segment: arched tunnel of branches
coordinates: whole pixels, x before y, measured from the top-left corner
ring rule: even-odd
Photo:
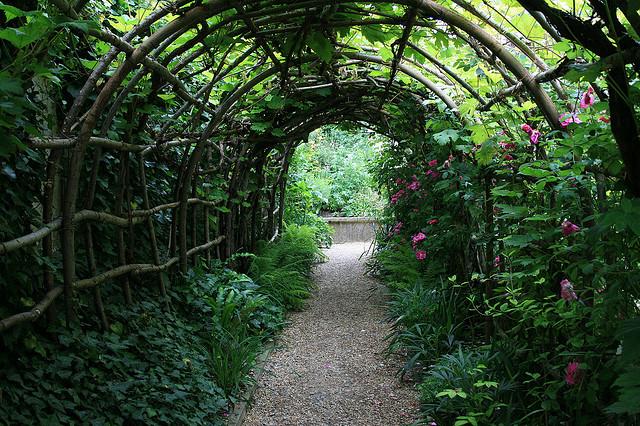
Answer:
[[[598,307],[597,292],[605,292],[624,306],[616,320],[629,320],[638,296],[638,203],[640,192],[640,135],[637,122],[640,17],[636,3],[624,1],[551,2],[540,0],[489,2],[413,0],[364,2],[308,0],[227,1],[223,0],[134,1],[50,0],[40,2],[4,0],[1,4],[0,143],[3,195],[0,220],[1,330],[7,349],[26,335],[40,335],[50,324],[109,330],[112,325],[107,307],[115,297],[134,304],[142,287],[164,301],[173,280],[203,260],[231,261],[238,252],[255,252],[261,241],[275,241],[282,233],[289,165],[297,147],[315,130],[325,125],[351,123],[387,136],[390,141],[384,186],[394,193],[396,172],[409,163],[436,158],[476,168],[471,178],[460,176],[445,188],[451,196],[435,204],[433,212],[444,212],[463,199],[468,186],[476,192],[476,204],[457,213],[459,221],[472,229],[441,272],[475,284],[481,297],[495,301],[499,280],[489,272],[509,272],[495,257],[507,249],[498,235],[522,237],[514,245],[524,250],[555,250],[553,244],[524,248],[536,236],[516,235],[523,218],[508,204],[524,194],[530,203],[579,218],[582,229],[599,229],[580,245],[580,277],[594,283],[581,297],[589,308]],[[547,272],[551,291],[564,291],[557,282],[563,269],[573,262],[570,248],[566,258],[550,260],[527,278],[532,284]],[[487,343],[506,318],[473,318]],[[506,141],[524,140],[520,155],[504,153]],[[578,116],[594,103],[589,129],[582,130]],[[545,417],[547,424],[560,424],[557,416]],[[558,406],[548,405],[541,410],[552,413]]]

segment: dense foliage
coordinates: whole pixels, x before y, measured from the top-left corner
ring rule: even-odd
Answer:
[[[370,164],[378,158],[383,138],[372,132],[368,132],[363,129],[343,129],[329,125],[310,134],[308,142],[297,148],[290,167],[285,217],[297,221],[301,220],[295,215],[308,211],[316,214],[338,216],[378,216],[383,206],[383,201],[377,191],[376,186],[369,172]]]
[[[257,256],[249,255],[236,256],[234,262],[247,258],[251,259],[249,275],[241,274],[218,262],[196,267],[170,288],[166,303],[154,301],[152,294],[142,293],[147,299],[129,306],[114,304],[108,309],[112,324],[107,332],[52,327],[46,340],[30,335],[0,354],[0,362],[4,367],[0,382],[0,419],[11,424],[68,424],[72,423],[117,424],[141,423],[206,425],[221,424],[241,393],[264,342],[272,337],[284,324],[286,311],[300,307],[310,288],[309,273],[313,263],[322,259],[310,228],[292,226],[274,243],[265,243]]]
[[[293,231],[327,244],[327,232],[315,215],[319,209],[360,213],[370,187],[358,156],[349,157],[347,146],[365,147],[361,136],[322,148],[327,140],[298,149],[314,130],[330,124],[363,125],[387,136],[374,175],[382,194],[390,194],[375,267],[392,288],[390,349],[408,352],[406,370],[422,373],[425,417],[446,424],[630,424],[637,420],[640,376],[638,310],[640,175],[640,19],[638,1],[457,0],[384,2],[255,0],[240,3],[217,0],[3,0],[0,4],[0,302],[2,411],[20,423],[22,412],[45,423],[73,421],[84,413],[100,422],[104,412],[114,411],[114,421],[216,422],[226,399],[238,391],[260,341],[279,325],[283,308],[299,307],[310,285],[296,257],[286,267],[269,258],[289,260],[289,250],[264,247],[260,240],[298,242],[284,233],[283,223],[312,225],[316,228]],[[207,277],[176,285],[178,269],[184,276],[199,256],[224,262],[245,251],[258,251],[249,279],[216,266]],[[305,188],[295,174],[322,170],[326,158],[348,172],[330,169],[316,186]],[[195,331],[167,341],[176,328]],[[311,253],[308,242],[290,252]],[[212,316],[211,321],[191,317],[194,312]],[[301,167],[289,170],[295,154]]]
[[[638,276],[640,235],[635,218],[640,212],[638,200],[628,199],[612,175],[619,163],[603,104],[584,105],[565,131],[544,134],[544,142],[533,144],[531,131],[524,123],[521,129],[500,129],[485,123],[484,129],[495,128],[489,139],[479,145],[472,128],[460,128],[447,121],[432,121],[428,138],[387,146],[378,168],[378,179],[388,187],[390,195],[386,231],[380,235],[375,265],[393,291],[389,314],[395,329],[390,338],[390,349],[408,352],[407,370],[418,371],[424,382],[421,386],[425,415],[441,424],[586,424],[634,421],[623,413],[637,413],[637,335],[627,334],[638,327]]]

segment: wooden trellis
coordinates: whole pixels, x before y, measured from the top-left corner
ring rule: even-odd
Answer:
[[[214,255],[225,257],[240,249],[251,249],[259,238],[271,238],[281,226],[287,169],[293,150],[313,130],[325,124],[346,121],[365,123],[386,134],[394,128],[381,104],[409,102],[426,115],[422,102],[435,96],[455,115],[458,103],[435,80],[455,85],[479,101],[484,111],[514,95],[531,97],[552,129],[559,129],[558,111],[542,84],[549,82],[562,100],[567,98],[556,80],[570,68],[567,62],[551,68],[535,52],[532,47],[463,0],[456,0],[459,10],[428,0],[404,0],[391,2],[399,11],[397,16],[379,12],[346,0],[308,1],[275,0],[243,2],[179,0],[158,8],[125,34],[115,34],[106,28],[88,30],[86,35],[107,43],[111,49],[100,59],[69,108],[56,136],[28,141],[31,148],[49,153],[43,196],[42,223],[34,231],[0,243],[0,256],[39,244],[45,258],[55,253],[55,233],[61,242],[63,283],[56,283],[49,268],[43,270],[44,296],[31,310],[0,320],[0,332],[23,322],[37,320],[62,294],[69,322],[74,316],[74,291],[94,287],[96,306],[103,324],[108,324],[101,302],[100,284],[119,278],[127,301],[132,299],[129,276],[164,272],[175,266],[186,273],[190,258],[203,254],[210,260],[213,248],[220,246]],[[627,105],[628,87],[624,64],[640,65],[640,49],[634,45],[616,46],[592,23],[573,18],[540,0],[519,1],[555,37],[561,35],[599,54],[613,89],[609,91],[612,127],[626,166],[630,192],[640,196],[640,141],[634,119],[633,106]],[[399,26],[401,34],[391,61],[353,45],[333,43],[334,60],[327,64],[302,49],[282,58],[274,46],[282,35],[382,24]],[[466,41],[480,58],[514,84],[487,100],[478,94],[454,70],[410,40],[413,29],[439,27]],[[275,117],[284,136],[264,135],[241,126],[233,118],[242,112],[242,100],[256,86],[279,78],[281,87],[291,99],[310,101],[309,93],[318,88],[331,88],[337,96],[324,100],[310,99],[316,106],[306,110],[285,109],[289,116]],[[182,102],[158,131],[150,132],[141,124],[138,134],[123,132],[117,138],[107,136],[118,114],[126,114],[133,123],[145,123],[145,114],[124,108],[126,98],[150,75],[154,94],[168,87]],[[171,152],[181,157],[171,201],[153,206],[148,195],[145,157],[160,154]],[[118,153],[120,166],[112,211],[94,211],[95,187],[103,152]],[[224,29],[233,41],[217,59],[196,72],[211,72],[212,78],[194,92],[188,82],[195,74],[184,76],[184,68],[208,55],[211,47],[206,38]],[[105,271],[99,266],[92,249],[98,237],[93,226],[100,222],[117,228],[118,266]],[[214,201],[196,195],[208,180],[210,171],[227,177],[228,200]],[[143,263],[133,258],[134,233],[145,224],[149,237],[150,259]],[[157,240],[155,214],[172,211],[168,247],[165,254]],[[229,75],[242,72],[248,79],[218,100],[210,96]],[[78,279],[76,239],[81,232],[91,277]],[[255,173],[258,187],[247,198],[248,206],[229,201],[248,188],[250,172]],[[363,19],[321,19],[324,13],[341,7]],[[51,0],[71,20],[82,15],[64,0]],[[420,54],[430,65],[419,66],[405,55],[406,46]],[[396,83],[396,73],[404,73],[419,84],[420,89]],[[391,68],[391,78],[383,80],[368,74],[382,66]],[[142,209],[132,208],[133,181],[143,202]],[[212,236],[210,218],[216,215],[219,235]],[[248,41],[249,47],[235,57],[231,52]],[[160,294],[167,293],[162,273],[158,279]],[[55,193],[63,192],[62,206],[56,209]],[[301,75],[302,66],[314,69],[314,75]],[[84,168],[91,161],[93,172],[87,177]],[[120,63],[113,65],[121,52],[125,56]],[[63,168],[64,182],[56,177]],[[464,17],[462,9],[475,18]]]

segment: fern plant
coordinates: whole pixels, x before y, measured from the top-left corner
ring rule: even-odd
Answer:
[[[305,226],[289,226],[280,239],[272,243],[264,243],[259,246],[257,254],[253,261],[249,270],[249,274],[259,286],[259,291],[267,296],[271,302],[286,309],[300,309],[310,294],[313,286],[310,276],[312,265],[323,259],[323,255],[316,244],[313,229]]]

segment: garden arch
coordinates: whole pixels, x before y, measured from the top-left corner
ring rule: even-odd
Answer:
[[[277,230],[276,208],[282,204],[287,161],[295,147],[310,131],[327,123],[343,121],[367,122],[379,131],[396,137],[410,128],[424,130],[419,121],[429,114],[456,116],[459,107],[452,95],[467,93],[487,110],[511,96],[520,102],[530,96],[551,130],[560,130],[559,111],[543,85],[565,97],[556,79],[571,69],[566,61],[552,69],[526,42],[502,28],[494,35],[481,26],[496,28],[495,22],[462,0],[448,7],[430,0],[375,1],[364,4],[339,0],[295,2],[280,0],[242,2],[178,0],[152,11],[131,28],[125,26],[118,34],[110,28],[81,22],[83,1],[50,0],[60,14],[76,23],[71,27],[78,37],[98,38],[107,48],[69,106],[55,105],[64,114],[60,124],[43,136],[31,139],[31,148],[49,150],[43,196],[42,220],[33,231],[0,243],[0,256],[42,244],[43,257],[54,255],[54,233],[59,231],[62,254],[62,285],[57,285],[52,267],[43,267],[43,298],[29,311],[10,316],[0,322],[0,330],[38,318],[58,296],[64,295],[67,319],[73,319],[74,289],[94,287],[97,310],[101,311],[100,283],[118,277],[127,300],[132,300],[129,278],[148,272],[163,272],[177,265],[186,273],[189,257],[201,253],[211,256],[213,247],[224,244],[217,255],[226,256]],[[612,126],[625,164],[629,191],[640,195],[640,143],[633,116],[625,65],[638,65],[638,48],[612,13],[594,8],[618,38],[609,38],[603,29],[548,5],[544,0],[519,1],[553,37],[563,36],[594,52],[608,76]],[[510,83],[487,101],[453,68],[425,50],[417,30],[431,37],[456,37],[473,50],[482,64]],[[93,209],[102,155],[112,149],[119,153],[119,170],[112,183],[118,188],[109,211]],[[117,226],[117,261],[112,269],[98,267],[94,250],[93,222]],[[153,205],[150,198],[146,164],[148,156],[155,156],[157,164],[176,167],[172,194],[165,194],[162,204]],[[136,261],[133,226],[146,223],[152,260],[147,263]],[[152,216],[167,210],[172,211],[167,254],[162,256],[155,234],[158,225]],[[214,172],[225,178],[226,198],[210,200],[203,189]],[[89,258],[82,271],[88,278],[78,279],[78,226],[85,226],[82,252]],[[149,110],[167,108],[163,98],[181,100],[170,104],[164,122],[153,122]],[[361,42],[370,42],[369,52],[338,37],[341,32],[358,34]],[[219,237],[211,238],[209,215],[216,209]],[[624,10],[633,26],[637,26],[637,12]],[[143,209],[132,208],[132,198],[141,197]],[[391,117],[384,106],[392,106],[402,112]],[[251,211],[250,226],[238,224]],[[166,285],[161,274],[158,287],[164,294]],[[197,225],[198,205],[205,220]],[[401,80],[402,73],[420,85]]]

